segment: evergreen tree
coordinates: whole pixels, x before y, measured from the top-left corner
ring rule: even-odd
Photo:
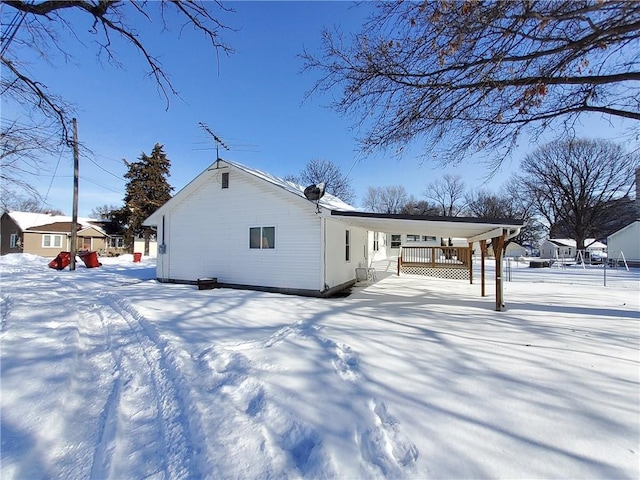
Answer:
[[[149,241],[153,230],[142,225],[143,221],[170,199],[173,188],[169,185],[167,178],[170,174],[170,162],[165,153],[162,145],[156,143],[150,156],[142,153],[137,162],[125,162],[129,170],[125,175],[128,180],[124,201],[125,205],[122,211],[122,215],[126,220],[125,243],[131,250],[136,236],[143,235],[145,240],[145,255],[149,255]]]

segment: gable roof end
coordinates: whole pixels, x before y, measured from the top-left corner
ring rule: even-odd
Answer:
[[[180,201],[195,190],[199,188],[202,179],[212,171],[220,168],[226,166],[234,168],[279,188],[281,188],[294,195],[308,201],[304,194],[305,187],[275,176],[263,171],[248,167],[242,164],[234,162],[228,160],[218,159],[197,176],[161,207],[144,220],[143,225],[148,226],[154,226],[160,224],[162,215],[174,204]],[[318,202],[319,207],[329,210],[346,211],[354,211],[357,209],[329,193],[326,193]]]

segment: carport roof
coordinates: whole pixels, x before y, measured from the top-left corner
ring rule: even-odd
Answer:
[[[392,233],[404,233],[457,238],[464,238],[470,243],[482,240],[488,240],[501,235],[506,229],[506,239],[518,234],[524,225],[524,220],[463,217],[447,217],[374,213],[370,212],[331,210],[331,216],[347,224],[373,231]]]

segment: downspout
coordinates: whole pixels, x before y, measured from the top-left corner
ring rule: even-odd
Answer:
[[[321,270],[319,291],[321,292],[325,291],[327,287],[326,274],[326,246],[327,242],[326,233],[326,217],[321,217],[321,224],[320,247],[321,263],[320,261]]]
[[[161,256],[161,268],[160,277],[163,281],[167,279],[166,268],[166,246],[165,231],[166,233],[165,226],[165,216],[162,214],[161,236],[162,242],[158,247],[158,255]]]

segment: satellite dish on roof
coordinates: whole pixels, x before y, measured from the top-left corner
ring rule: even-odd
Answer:
[[[319,182],[321,183],[311,185],[305,188],[304,193],[305,197],[309,200],[313,201],[317,201],[322,198],[325,193],[325,182]]]

